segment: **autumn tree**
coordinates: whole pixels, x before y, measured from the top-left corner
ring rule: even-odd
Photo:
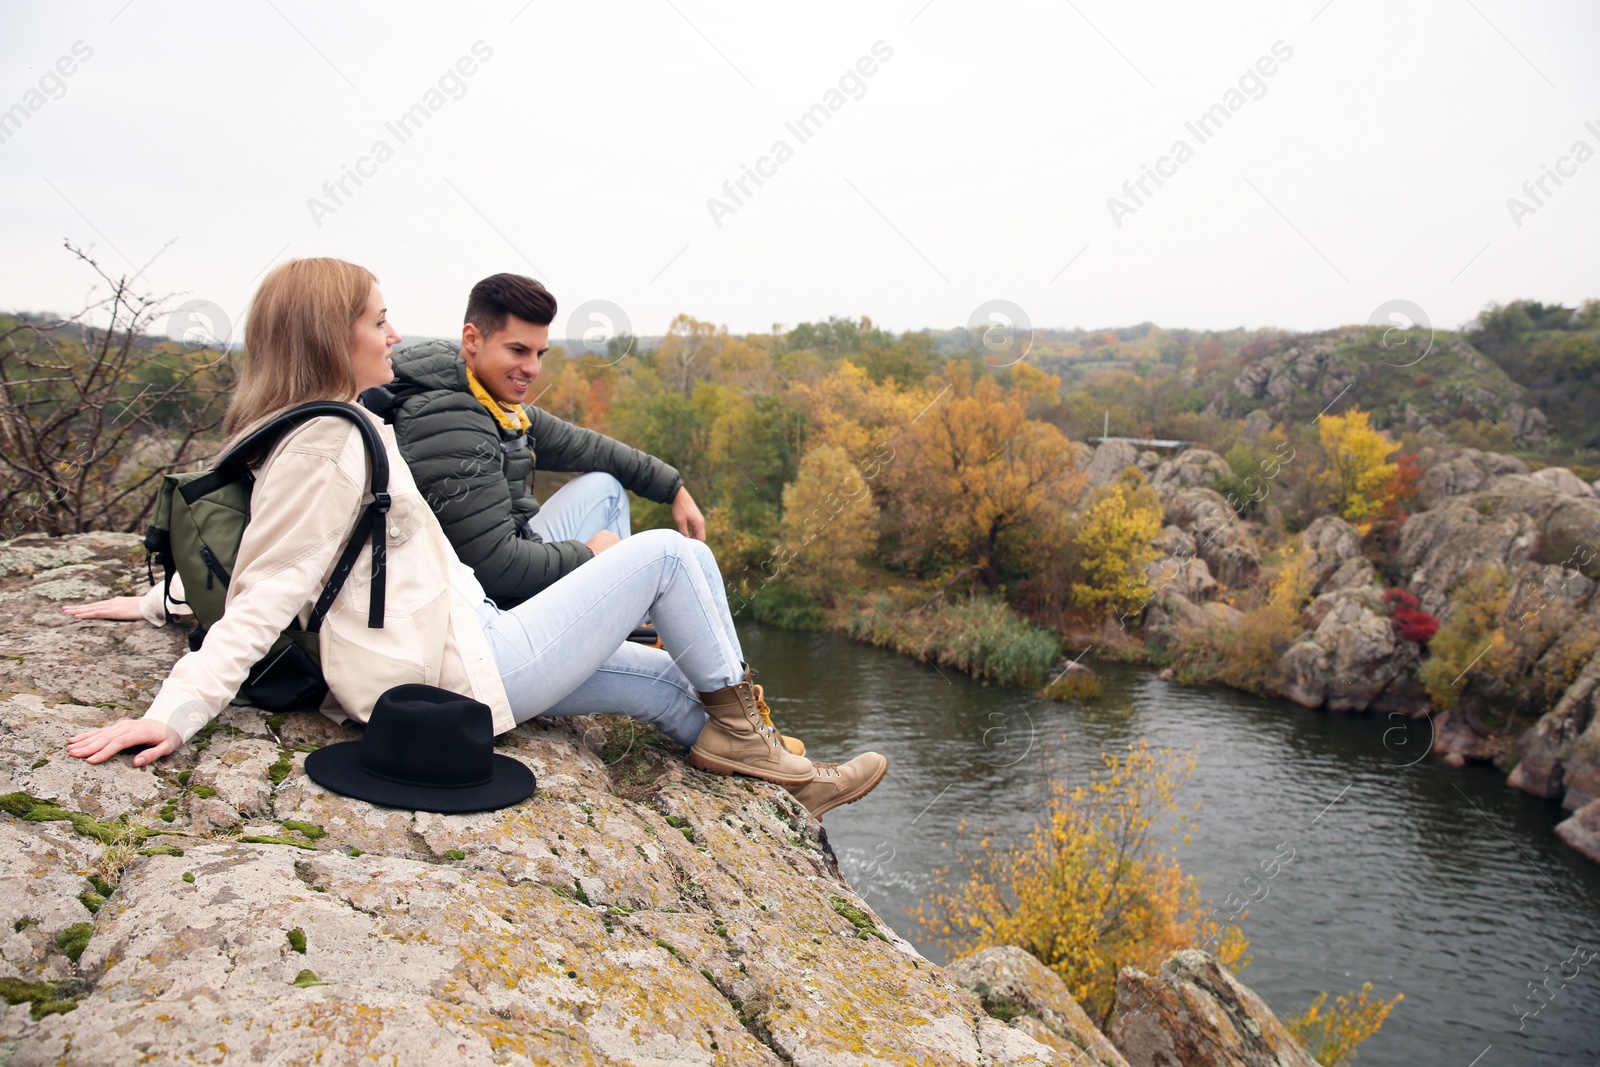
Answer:
[[[1133,470],[1124,472],[1114,484],[1097,491],[1084,513],[1073,525],[1072,542],[1077,554],[1081,578],[1070,587],[1073,603],[1095,614],[1132,611],[1149,599],[1152,589],[1146,567],[1160,555],[1152,543],[1162,527],[1162,507],[1158,496],[1143,477]]]
[[[1154,973],[1171,953],[1205,940],[1224,967],[1239,968],[1249,946],[1235,925],[1219,926],[1203,909],[1198,880],[1182,872],[1173,854],[1160,846],[1160,825],[1189,818],[1178,813],[1177,790],[1195,767],[1195,755],[1150,749],[1142,739],[1123,753],[1101,754],[1102,766],[1082,784],[1073,785],[1056,775],[1046,785],[1046,809],[1033,829],[1017,841],[984,836],[956,871],[939,872],[931,899],[912,913],[926,934],[958,956],[989,945],[1016,945],[1031,953],[1060,976],[1079,1003],[1103,1026],[1113,1007],[1117,972],[1128,965]]]
[[[858,560],[872,552],[876,544],[878,510],[862,472],[841,447],[824,444],[809,451],[801,461],[797,479],[783,490],[783,524],[774,565],[789,559],[790,581],[820,603],[831,604],[837,597],[847,595],[859,572]]]
[[[1500,625],[1510,600],[1510,578],[1503,566],[1490,565],[1475,572],[1452,591],[1449,610],[1429,644],[1430,657],[1421,666],[1419,677],[1437,709],[1459,708],[1469,687],[1475,684],[1493,690],[1508,683],[1516,675],[1514,647]]]
[[[1327,464],[1325,479],[1335,510],[1346,520],[1356,523],[1366,522],[1380,515],[1391,503],[1386,494],[1394,492],[1399,483],[1399,467],[1387,460],[1399,446],[1385,434],[1370,425],[1370,413],[1354,408],[1344,415],[1323,415],[1318,422],[1320,440]]]
[[[1029,419],[1019,398],[1004,393],[992,377],[973,378],[965,364],[951,363],[943,379],[930,383],[934,398],[894,439],[895,455],[887,504],[897,560],[925,574],[972,572],[991,590],[1001,584],[1009,544],[1016,536],[1045,525],[1057,524],[1080,494],[1084,476],[1076,468],[1077,447],[1052,425]]]

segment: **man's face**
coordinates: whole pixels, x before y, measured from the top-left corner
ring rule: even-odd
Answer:
[[[532,324],[511,314],[503,327],[486,339],[470,321],[463,328],[461,355],[472,373],[489,393],[500,402],[510,405],[526,403],[530,386],[540,373],[542,357],[548,350],[548,326]]]

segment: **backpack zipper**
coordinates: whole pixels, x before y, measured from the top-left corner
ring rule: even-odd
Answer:
[[[222,583],[224,588],[228,588],[230,577],[228,573],[208,546],[202,545],[199,550],[199,555],[207,569],[206,587],[210,589],[214,588],[213,576]]]

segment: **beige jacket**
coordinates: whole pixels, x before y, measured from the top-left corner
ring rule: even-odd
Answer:
[[[241,543],[222,618],[209,630],[203,646],[179,659],[145,716],[174,727],[186,742],[229,703],[253,667],[266,654],[284,626],[297,615],[304,622],[370,497],[366,453],[356,428],[344,419],[320,416],[287,434],[258,472],[252,494],[252,516]],[[452,569],[462,566],[399,453],[391,427],[372,419],[388,453],[390,474],[384,627],[367,628],[371,548],[364,549],[320,629],[320,661],[334,707],[365,723],[378,696],[397,684],[426,683],[471,696],[491,707],[496,734],[515,726],[500,675],[471,598],[451,584]],[[159,586],[144,601],[145,617],[155,622],[160,611]]]

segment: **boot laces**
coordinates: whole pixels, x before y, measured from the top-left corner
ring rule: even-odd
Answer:
[[[755,698],[755,706],[745,705],[746,716],[752,727],[770,747],[775,749],[781,746],[781,737],[771,720],[761,696],[760,686],[752,686]]]
[[[760,684],[752,683],[752,689],[757,709],[765,726],[775,731],[776,727],[771,716],[770,708],[764,699],[764,689]]]
[[[815,773],[817,779],[841,779],[842,775],[837,764],[817,762],[813,762]]]

